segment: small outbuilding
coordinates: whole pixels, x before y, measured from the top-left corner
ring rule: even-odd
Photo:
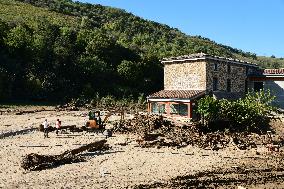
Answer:
[[[153,94],[148,97],[148,112],[155,113],[153,114],[158,114],[175,117],[180,117],[193,118],[195,113],[192,109],[195,109],[195,100],[205,95],[205,91],[203,90],[163,90]]]

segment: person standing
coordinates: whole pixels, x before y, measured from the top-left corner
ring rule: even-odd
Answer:
[[[47,119],[45,119],[44,123],[43,121],[44,133],[44,138],[48,138],[48,129],[49,125],[47,121]]]
[[[56,134],[58,135],[59,130],[61,126],[61,120],[60,122],[58,118],[56,121],[55,127],[56,125]]]

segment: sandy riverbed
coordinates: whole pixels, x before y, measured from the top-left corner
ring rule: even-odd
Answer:
[[[198,172],[213,171],[219,169],[225,170],[234,167],[240,167],[249,169],[274,168],[283,166],[281,153],[270,152],[264,147],[260,146],[256,149],[246,150],[239,150],[232,146],[218,151],[206,150],[191,146],[179,149],[175,148],[140,148],[136,141],[137,136],[131,135],[115,135],[108,139],[108,144],[113,148],[104,152],[86,152],[81,155],[87,158],[85,162],[62,165],[54,168],[40,171],[25,171],[20,167],[20,163],[24,155],[31,153],[46,154],[59,154],[67,150],[102,139],[102,135],[97,135],[93,133],[78,133],[60,134],[50,133],[50,138],[43,139],[43,133],[36,131],[26,134],[0,139],[0,188],[117,188],[136,187],[142,184],[146,187],[154,184],[165,183],[171,179],[180,176],[191,175]],[[55,122],[58,117],[62,120],[63,125],[83,125],[87,119],[86,115],[87,111],[68,112],[44,111],[34,113],[19,115],[0,115],[0,132],[14,130],[31,127],[36,127],[46,118],[51,121]],[[262,183],[248,184],[249,188],[254,188],[264,187],[273,188],[284,188],[283,181],[283,177]],[[245,186],[246,184],[239,183],[229,187]]]

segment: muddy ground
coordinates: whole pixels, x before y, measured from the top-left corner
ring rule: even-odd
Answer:
[[[231,136],[224,135],[224,146],[214,142],[216,137],[211,137],[198,133],[192,125],[185,127],[180,123],[176,124],[180,129],[164,127],[150,128],[151,123],[142,123],[147,126],[146,131],[138,127],[130,131],[118,127],[112,137],[108,138],[107,142],[111,148],[105,151],[84,152],[80,154],[84,161],[56,166],[51,168],[39,171],[26,171],[21,166],[21,162],[27,154],[34,153],[45,155],[55,155],[105,138],[103,134],[86,132],[74,133],[67,130],[57,135],[53,132],[49,134],[50,138],[44,138],[43,133],[36,130],[20,133],[14,136],[0,138],[0,188],[236,188],[240,187],[251,188],[284,188],[284,172],[283,147],[280,147],[279,152],[269,151],[267,147],[265,135],[250,134],[249,137],[254,141],[255,145],[249,145],[243,150],[230,139]],[[62,125],[70,125],[83,126],[88,119],[87,110],[71,111],[59,111],[51,107],[3,107],[0,116],[0,133],[13,132],[24,129],[37,128],[46,118],[53,126],[57,117],[62,121]],[[271,123],[274,129],[273,138],[279,142],[284,133],[282,121],[275,121]],[[149,139],[144,135],[148,133],[154,134],[163,132],[164,136],[160,136]],[[123,127],[128,127],[136,121],[124,121]],[[120,115],[110,117],[110,121],[119,120]],[[134,115],[126,115],[126,119],[133,119]],[[196,140],[188,140],[191,136]]]

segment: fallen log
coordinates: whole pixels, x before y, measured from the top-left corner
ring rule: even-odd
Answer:
[[[78,154],[84,151],[91,150],[99,150],[104,147],[104,144],[108,141],[106,140],[99,140],[101,141],[97,141],[93,143],[88,144],[84,146],[74,149],[70,151],[66,151],[62,154],[61,155],[71,154],[73,155]]]
[[[27,129],[23,129],[14,131],[10,131],[2,133],[0,133],[0,139],[13,136],[26,134],[34,131],[38,129],[36,128],[25,128]]]
[[[72,132],[82,132],[83,130],[79,128],[76,128],[76,125],[68,125],[64,126],[61,126],[59,130],[70,130]],[[44,130],[43,124],[40,124],[38,128],[39,131],[43,132]],[[56,130],[56,128],[51,126],[48,127],[50,133],[51,132],[52,132]]]
[[[84,161],[84,158],[76,155],[78,154],[85,151],[91,151],[102,150],[106,149],[106,140],[101,140],[78,148],[71,150],[66,151],[59,155],[41,155],[33,153],[26,155],[23,159],[21,163],[21,167],[26,170],[34,171],[37,170],[41,170],[58,166],[60,165],[74,163]]]
[[[67,125],[65,126],[61,126],[60,129],[65,129],[74,130],[76,127],[76,125]]]

